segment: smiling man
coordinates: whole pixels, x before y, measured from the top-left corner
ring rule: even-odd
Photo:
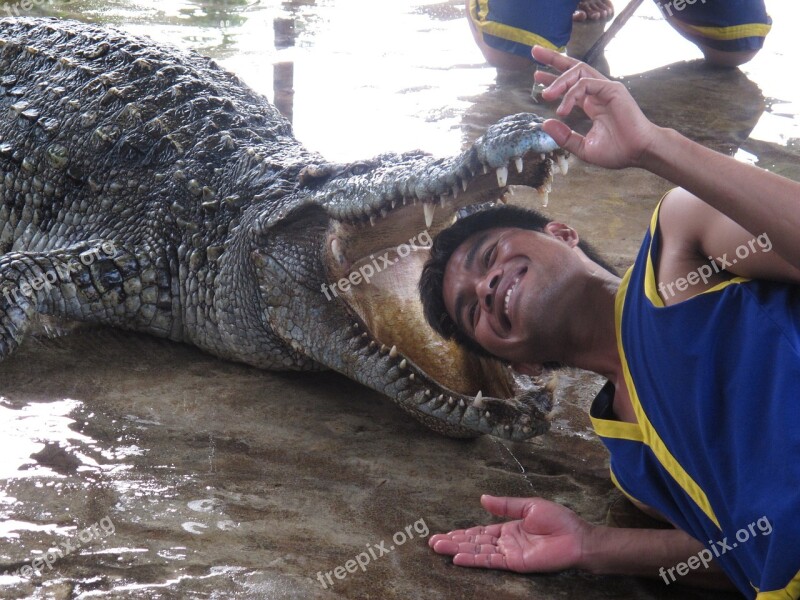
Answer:
[[[800,598],[800,520],[800,399],[800,236],[800,184],[716,153],[647,121],[622,84],[607,80],[586,65],[537,46],[533,57],[563,72],[559,77],[537,72],[537,81],[550,85],[542,95],[548,101],[564,96],[557,113],[563,117],[577,105],[594,121],[585,138],[554,119],[543,126],[559,145],[593,164],[609,168],[643,167],[681,186],[666,195],[656,208],[635,264],[621,280],[580,240],[575,229],[520,209],[500,207],[465,217],[436,237],[419,285],[427,319],[443,336],[455,339],[478,352],[494,355],[524,373],[536,374],[544,366],[560,363],[597,372],[609,380],[590,407],[593,426],[609,450],[612,480],[638,507],[676,526],[666,530],[618,529],[591,525],[564,507],[540,498],[481,498],[489,512],[514,520],[432,536],[430,546],[463,566],[546,572],[578,567],[597,573],[640,575],[713,587],[735,587],[749,598]]]

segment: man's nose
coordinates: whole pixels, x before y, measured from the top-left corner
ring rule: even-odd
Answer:
[[[489,272],[478,282],[477,295],[481,304],[483,309],[491,312],[493,309],[493,304],[495,300],[495,296],[501,277],[502,272],[499,268]]]

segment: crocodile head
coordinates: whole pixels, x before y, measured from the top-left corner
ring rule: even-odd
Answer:
[[[268,324],[295,352],[336,370],[388,396],[434,430],[459,438],[487,434],[516,441],[542,433],[549,427],[546,416],[552,406],[553,382],[520,377],[499,361],[476,356],[435,333],[425,321],[416,287],[433,237],[455,219],[460,211],[503,200],[510,184],[536,187],[546,198],[554,170],[566,171],[566,155],[541,128],[542,119],[528,113],[503,118],[461,155],[439,160],[421,152],[386,155],[349,165],[308,164],[300,174],[296,199],[289,209],[263,215],[258,229],[266,234],[254,257],[262,276]]]
[[[1,249],[33,253],[41,262],[57,260],[40,253],[47,247],[60,262],[67,248],[95,239],[109,239],[136,255],[108,271],[74,278],[82,296],[49,297],[40,308],[55,315],[119,325],[193,343],[216,354],[266,368],[307,369],[330,367],[384,394],[435,429],[459,437],[486,434],[521,440],[544,431],[553,391],[545,385],[523,387],[501,363],[473,356],[434,334],[423,318],[416,288],[429,241],[463,208],[501,200],[511,183],[547,189],[554,165],[564,164],[564,154],[541,129],[541,119],[530,114],[504,118],[462,155],[441,160],[419,152],[383,156],[350,165],[331,165],[304,149],[272,106],[210,60],[106,28],[48,19],[0,19],[1,99],[9,110],[0,113],[0,165],[6,172],[5,205],[0,201]],[[10,311],[16,345],[34,305]],[[34,277],[40,263],[35,268],[14,266],[7,274]],[[0,360],[14,347],[5,333],[0,336]],[[123,291],[104,287],[118,284],[125,272]]]

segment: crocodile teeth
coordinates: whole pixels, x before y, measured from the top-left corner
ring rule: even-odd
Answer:
[[[468,184],[468,180],[466,178],[462,180],[462,188],[464,192],[466,192]]]
[[[557,163],[562,174],[567,176],[568,170],[568,162],[566,158],[562,155],[557,155]]]
[[[393,345],[390,350],[389,352],[389,356],[392,358],[394,358],[398,356],[398,351],[396,345]]]
[[[426,227],[430,227],[432,225],[435,211],[435,205],[431,203],[423,203],[423,207]]]
[[[392,200],[391,203],[391,209],[394,209],[396,205],[396,201],[394,200]]]
[[[458,187],[457,185],[453,185],[452,188],[452,192],[455,200],[456,198],[457,200],[458,192]]]
[[[339,264],[342,265],[345,263],[345,256],[341,248],[341,244],[338,239],[334,238],[331,242],[330,247],[334,257]]]
[[[398,364],[399,369],[404,370],[407,368],[407,361],[408,360],[404,359]]]
[[[475,397],[473,404],[474,408],[481,408],[483,405],[483,400],[482,391],[479,390]]]
[[[443,209],[446,205],[446,198],[443,194],[441,197],[440,195],[440,205]]]
[[[516,157],[514,160],[517,173],[521,174],[523,170],[523,161],[521,157]]]
[[[488,171],[488,167],[486,164],[482,164],[483,173],[484,175],[488,174],[489,170]]]
[[[507,167],[500,167],[496,169],[496,173],[498,184],[498,186],[503,187],[506,185],[508,177],[508,171]]]
[[[371,215],[370,215],[369,219],[371,226],[374,226],[375,224],[375,217]]]
[[[549,192],[543,185],[541,188],[537,188],[537,190],[541,199],[543,208],[548,206],[549,196]]]

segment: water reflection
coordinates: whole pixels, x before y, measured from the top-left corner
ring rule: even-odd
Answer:
[[[77,452],[94,444],[94,440],[72,429],[76,421],[71,414],[82,406],[79,401],[68,399],[53,402],[13,403],[8,399],[0,398],[0,454],[4,458],[0,463],[0,479],[23,476],[32,477],[57,476],[65,470],[75,471],[84,459],[94,467],[98,463],[81,452],[79,457]]]
[[[520,110],[548,113],[546,108],[531,103],[522,87],[519,92],[486,64],[470,38],[460,1],[436,2],[413,0],[401,3],[376,3],[365,0],[338,0],[319,4],[313,0],[226,0],[222,1],[182,0],[78,0],[41,6],[46,13],[101,22],[110,22],[163,41],[177,42],[215,57],[272,100],[294,124],[297,136],[308,146],[332,160],[352,160],[392,150],[401,151],[421,147],[438,155],[453,154],[495,118]],[[660,82],[676,80],[663,65],[698,57],[696,49],[673,31],[651,3],[645,3],[607,49],[611,73],[637,83],[637,93],[649,110],[664,113],[670,126],[689,116],[715,124],[712,107],[731,105],[745,106],[750,99],[723,90],[712,99],[693,90],[683,99],[673,94],[666,100],[655,98],[652,89],[667,90]],[[800,9],[782,3],[770,8],[776,23],[763,52],[741,70],[760,86],[770,102],[753,130],[754,137],[794,150],[791,140],[799,137],[797,118],[797,89],[780,72],[793,69],[791,48],[797,45],[790,26]],[[699,68],[686,90],[705,78],[718,83],[720,78]],[[731,148],[729,132],[723,131],[719,140],[708,138],[716,148]],[[641,81],[635,77],[643,72],[651,74]]]

